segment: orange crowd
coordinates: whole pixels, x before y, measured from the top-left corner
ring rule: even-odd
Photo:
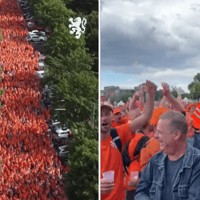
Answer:
[[[118,106],[115,102],[114,106],[110,103],[104,100],[101,103],[101,198],[106,200],[110,199],[124,199],[126,195],[126,200],[133,199],[139,180],[139,175],[146,167],[149,161],[156,153],[160,151],[160,146],[159,141],[155,138],[155,134],[157,131],[157,127],[160,117],[165,113],[172,110],[180,112],[185,116],[188,127],[187,136],[187,140],[190,145],[196,147],[194,142],[196,133],[200,130],[200,102],[194,103],[182,99],[181,96],[174,98],[170,91],[168,83],[162,83],[163,88],[161,91],[163,97],[160,101],[156,102],[154,97],[149,97],[148,101],[144,104],[144,94],[146,91],[147,86],[144,87],[140,86],[138,90],[129,101],[122,106]],[[110,182],[106,179],[104,173],[114,171],[115,177],[114,186],[112,181]],[[120,159],[123,160],[123,166],[121,162]],[[127,191],[125,196],[124,189]],[[124,183],[120,181],[124,179]]]
[[[22,10],[19,8],[17,0],[0,0],[0,27],[2,31],[3,40],[0,44],[0,64],[2,72],[1,75],[0,87],[4,90],[1,100],[2,104],[0,119],[0,156],[2,160],[2,164],[0,182],[0,199],[19,199],[23,200],[27,199],[34,200],[59,199],[66,200],[61,173],[70,169],[62,166],[56,153],[51,146],[50,141],[47,135],[48,126],[46,121],[50,116],[50,111],[42,107],[41,100],[42,100],[40,80],[36,75],[36,70],[38,70],[38,58],[40,53],[33,48],[27,41],[25,37],[29,34],[26,28],[26,22],[23,16]],[[38,115],[38,110],[42,111]]]

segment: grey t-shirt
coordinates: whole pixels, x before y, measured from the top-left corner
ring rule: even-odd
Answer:
[[[173,200],[173,187],[175,179],[180,168],[183,161],[184,156],[182,156],[179,160],[175,161],[170,161],[167,157],[165,165],[165,179],[162,192],[162,200]]]

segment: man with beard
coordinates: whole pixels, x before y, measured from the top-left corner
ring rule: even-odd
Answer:
[[[151,158],[148,164],[145,169],[141,172],[140,181],[137,188],[134,200],[176,200],[180,199],[195,200],[199,200],[200,196],[200,151],[187,143],[187,130],[188,128],[185,116],[181,113],[176,111],[168,111],[161,116],[158,122],[157,130],[154,136],[160,143],[160,151],[155,156]]]
[[[112,105],[107,102],[103,102],[101,105],[101,200],[123,200],[125,197],[124,181],[123,166],[122,156],[113,140],[111,136],[111,128],[113,116],[113,109]],[[134,133],[138,129],[147,123],[151,118],[154,107],[154,101],[155,93],[157,88],[154,84],[147,80],[146,85],[146,105],[141,115],[135,119],[126,124],[116,127],[116,130],[122,145],[122,150],[127,141],[131,140],[131,136],[130,132]],[[103,178],[104,173],[111,171],[114,175],[114,182]]]

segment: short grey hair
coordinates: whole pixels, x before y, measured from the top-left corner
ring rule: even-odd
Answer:
[[[162,120],[169,120],[170,125],[169,126],[171,127],[169,127],[171,131],[173,131],[180,130],[182,134],[182,135],[186,135],[188,130],[188,127],[187,123],[186,118],[182,113],[175,111],[169,111],[167,112],[162,115],[161,115],[159,119]]]

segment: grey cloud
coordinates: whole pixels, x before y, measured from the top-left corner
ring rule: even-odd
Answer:
[[[170,30],[166,30],[165,24],[168,18],[159,19],[147,14],[145,14],[132,21],[125,22],[122,16],[117,13],[110,15],[107,13],[100,18],[101,27],[101,70],[111,70],[115,72],[131,74],[141,74],[150,70],[146,67],[151,67],[155,69],[163,69],[169,68],[179,70],[186,69],[191,65],[188,61],[192,59],[195,63],[195,58],[198,54],[199,44],[200,46],[200,40],[196,33],[192,33],[192,28],[199,25],[198,20],[189,22],[192,19],[185,20],[181,14],[175,12],[175,18],[176,20],[172,25]],[[135,59],[137,57],[138,67],[135,66]],[[106,3],[102,5],[106,7],[107,1],[102,1]],[[189,34],[188,27],[191,29],[191,34]],[[195,38],[198,40],[191,40],[191,38]],[[134,3],[139,3],[139,1],[134,1]],[[170,1],[172,4],[173,0]]]
[[[113,67],[109,67],[114,65],[115,67],[114,71],[118,69],[121,66],[127,67],[127,72],[129,73],[129,69],[134,63],[136,57],[139,63],[145,66],[149,66],[159,68],[165,68],[167,67],[172,68],[176,65],[183,65],[184,61],[187,60],[187,56],[181,55],[177,52],[178,48],[172,45],[171,49],[167,48],[161,44],[160,45],[156,39],[156,36],[152,37],[149,31],[152,30],[152,26],[150,29],[145,29],[142,23],[138,23],[141,25],[136,29],[141,31],[135,37],[131,38],[123,34],[118,32],[115,27],[111,30],[113,31],[105,30],[101,33],[101,66],[102,70],[110,68],[113,70]],[[170,34],[164,33],[163,38],[170,37]],[[156,30],[155,26],[153,30]]]

